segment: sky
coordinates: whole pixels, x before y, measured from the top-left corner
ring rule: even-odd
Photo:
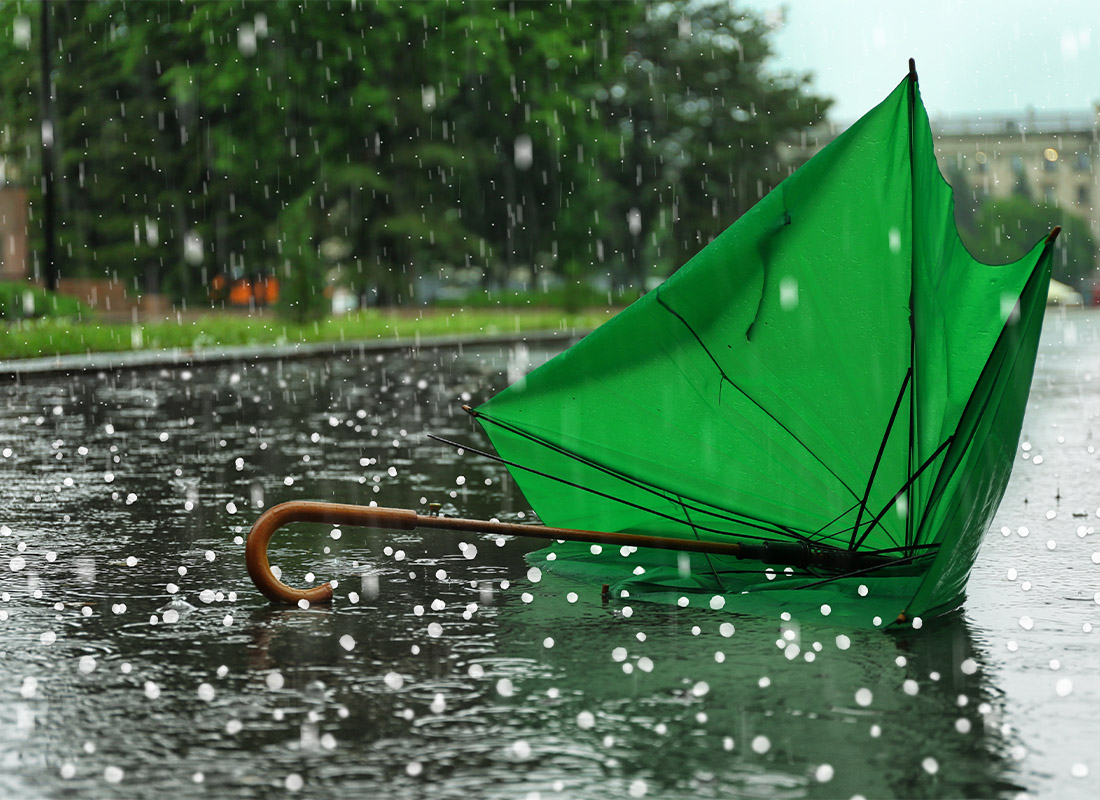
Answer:
[[[740,4],[783,20],[773,35],[774,68],[814,73],[813,90],[836,100],[829,114],[834,121],[851,122],[878,103],[905,76],[909,56],[916,59],[923,101],[931,117],[1039,111],[1088,111],[1100,100],[1100,0],[953,0],[875,0],[741,0]]]

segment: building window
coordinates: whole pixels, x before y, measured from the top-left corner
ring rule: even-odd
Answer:
[[[1043,188],[1043,194],[1044,202],[1051,205],[1056,204],[1056,197],[1054,185],[1048,185]]]
[[[1089,187],[1084,184],[1077,186],[1077,204],[1080,206],[1090,206],[1090,196]]]
[[[1075,153],[1074,163],[1076,171],[1081,172],[1090,171],[1091,161],[1089,153],[1086,151],[1079,151]]]
[[[1023,156],[1017,154],[1011,157],[1011,165],[1014,175],[1018,178],[1022,178],[1025,173],[1025,168]]]

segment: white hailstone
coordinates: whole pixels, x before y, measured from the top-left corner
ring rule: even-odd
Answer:
[[[395,672],[389,672],[384,676],[383,681],[387,687],[393,690],[398,690],[402,688],[404,684],[404,680],[403,676]]]
[[[533,595],[527,592],[522,592],[520,598],[523,603],[528,604],[533,602]]]
[[[1026,630],[1031,630],[1034,625],[1033,619],[1028,616],[1024,616],[1020,617],[1019,622],[1020,627]]]
[[[443,610],[446,606],[445,602],[438,598],[432,600],[431,607],[433,611],[439,611]]]
[[[216,560],[216,553],[211,550],[206,550],[204,556],[208,562],[212,562]]]
[[[93,656],[86,655],[79,658],[78,667],[79,671],[84,674],[90,674],[95,671],[97,665],[96,660]]]
[[[304,785],[304,780],[300,775],[293,773],[286,776],[284,783],[285,788],[289,791],[296,792],[301,790]]]
[[[63,779],[68,780],[74,777],[76,773],[76,766],[70,762],[66,762],[61,767],[59,771],[60,775]]]
[[[225,615],[222,621],[223,626],[228,627],[232,626],[233,622],[233,617],[230,615]]]
[[[443,632],[442,625],[437,622],[433,622],[428,625],[427,630],[428,635],[433,638],[437,638],[441,636]]]
[[[415,760],[408,763],[405,769],[407,774],[411,777],[418,777],[423,771],[423,766],[421,762]]]
[[[648,788],[646,782],[641,779],[636,779],[628,786],[628,793],[631,798],[639,798],[643,797],[647,794]]]
[[[346,634],[340,637],[339,642],[340,646],[347,651],[352,651],[356,645],[356,640],[350,635]]]
[[[25,699],[32,699],[36,694],[38,686],[38,680],[32,676],[26,676],[23,680],[20,691],[21,697]]]
[[[971,659],[964,659],[960,665],[960,670],[967,675],[972,675],[976,673],[977,669],[977,664],[975,660]]]
[[[715,610],[719,610],[725,607],[726,601],[724,597],[720,595],[714,595],[710,600],[709,604],[711,609]]]
[[[40,634],[40,639],[41,643],[45,645],[49,645],[53,644],[56,640],[57,636],[54,631],[47,631]]]
[[[511,749],[514,756],[519,759],[524,760],[530,757],[532,751],[529,743],[523,740],[518,740],[512,744]]]
[[[969,719],[963,718],[958,718],[955,723],[955,727],[958,732],[962,734],[970,733],[971,728],[971,723]]]
[[[751,747],[754,752],[758,754],[765,754],[770,750],[771,744],[770,740],[765,735],[759,735],[754,737],[751,743]]]
[[[771,679],[767,676],[762,676],[758,681],[758,686],[761,688],[768,688],[771,684]]]
[[[649,658],[644,656],[639,658],[637,664],[638,668],[644,672],[651,673],[654,667],[653,661]]]
[[[503,697],[511,697],[514,693],[514,687],[511,680],[507,678],[500,678],[496,684],[496,692]]]
[[[203,682],[199,686],[197,692],[199,698],[205,702],[209,702],[213,700],[216,693],[214,688],[211,684]]]
[[[820,611],[823,616],[829,616],[832,610],[830,604],[821,604]]]
[[[233,501],[229,501],[225,507],[227,512],[231,515],[237,513],[237,507]]]
[[[1055,690],[1059,697],[1065,697],[1072,693],[1073,689],[1073,683],[1071,679],[1067,678],[1063,678],[1056,682]]]
[[[908,679],[903,682],[903,691],[910,696],[915,696],[919,691],[919,686],[915,680]]]
[[[830,781],[834,776],[835,772],[833,767],[828,764],[821,764],[815,771],[814,777],[818,782],[825,783]]]
[[[435,714],[441,714],[446,708],[446,704],[444,696],[440,693],[436,693],[429,707],[430,711]]]
[[[297,604],[300,609],[306,610],[310,608],[310,604],[308,600],[304,598],[300,598]]]
[[[710,690],[709,684],[704,681],[699,681],[692,687],[691,693],[696,697],[704,697]]]
[[[173,623],[178,622],[179,618],[179,612],[174,609],[169,609],[163,612],[162,618],[165,623]]]
[[[588,730],[594,727],[595,723],[595,718],[593,713],[589,711],[581,711],[576,718],[576,722],[578,727],[584,730]]]
[[[837,648],[841,650],[848,650],[851,644],[850,638],[847,635],[841,634],[836,636],[836,644]]]
[[[555,643],[554,639],[551,637],[546,637],[543,641],[544,648],[549,649],[553,647]]]
[[[215,592],[210,589],[205,589],[199,592],[199,600],[205,604],[209,604],[214,602],[215,598]]]
[[[173,583],[168,583],[166,586],[166,591],[170,594],[176,594],[179,590],[179,586]]]
[[[1070,771],[1072,777],[1077,778],[1083,778],[1087,777],[1089,773],[1088,766],[1082,762],[1076,762],[1071,766]]]
[[[157,700],[161,693],[160,687],[152,681],[146,681],[144,684],[144,693],[148,700]]]
[[[939,768],[938,762],[933,757],[927,757],[922,762],[923,769],[930,775],[934,775],[938,772]]]
[[[285,680],[281,673],[277,671],[273,671],[265,677],[265,682],[269,690],[276,691],[281,690],[285,684]]]
[[[10,571],[17,572],[25,568],[26,562],[22,556],[15,556],[10,559],[9,565]]]
[[[104,778],[108,783],[117,784],[123,780],[124,772],[121,768],[111,765],[105,768],[103,774]]]
[[[484,676],[485,672],[484,668],[481,664],[473,663],[467,668],[467,674],[474,679],[478,679]]]
[[[528,580],[533,583],[536,583],[540,581],[542,577],[542,573],[539,568],[533,566],[528,569],[527,576]]]
[[[356,604],[360,601],[360,597],[357,592],[352,591],[348,595],[348,599],[350,603]]]
[[[855,700],[858,705],[862,707],[870,706],[873,701],[873,693],[869,688],[863,687],[856,691],[855,696]]]

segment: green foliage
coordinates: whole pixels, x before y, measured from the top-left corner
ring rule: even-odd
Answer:
[[[74,298],[49,292],[39,286],[23,282],[0,282],[0,319],[7,321],[27,319],[58,317],[63,318],[86,318],[89,314],[89,309]]]
[[[418,281],[443,267],[479,269],[484,288],[503,287],[515,268],[562,277],[566,263],[579,265],[578,280],[610,274],[616,286],[677,267],[783,177],[775,156],[775,143],[823,115],[827,103],[808,94],[805,77],[768,74],[768,27],[756,16],[720,3],[504,3],[458,2],[304,4],[284,2],[103,2],[52,4],[61,273],[116,278],[182,299],[203,300],[213,274],[290,273],[288,309],[306,317],[321,309],[319,277],[337,266],[358,292],[382,305],[415,301]],[[0,4],[0,31],[24,15],[33,30],[30,44],[0,36],[0,111],[10,132],[0,151],[39,204],[38,2]],[[40,237],[40,214],[32,213],[32,236]],[[632,210],[640,224],[632,233],[627,221]]]
[[[1084,290],[1096,273],[1096,246],[1087,222],[1067,209],[1051,204],[1039,203],[1017,194],[1003,198],[988,199],[978,208],[972,227],[960,227],[964,243],[975,256],[989,263],[1005,263],[1018,259],[1057,225],[1063,228],[1057,241],[1053,264],[1053,278]]]

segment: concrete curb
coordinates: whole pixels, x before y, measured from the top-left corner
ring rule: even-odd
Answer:
[[[0,361],[0,382],[19,382],[28,378],[100,372],[239,363],[243,361],[267,361],[300,359],[337,355],[354,355],[412,349],[457,347],[495,344],[565,342],[578,339],[589,333],[588,328],[503,334],[422,337],[276,345],[248,345],[186,349],[180,348],[66,355]]]

